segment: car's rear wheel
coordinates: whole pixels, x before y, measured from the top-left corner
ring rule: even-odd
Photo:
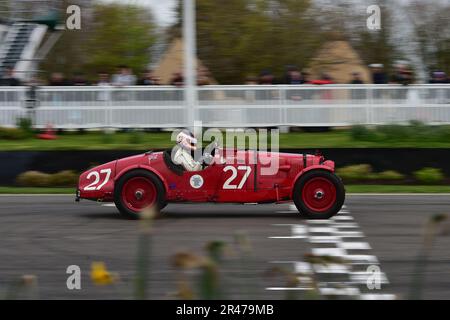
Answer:
[[[114,197],[114,201],[121,214],[128,218],[134,219],[138,219],[141,212],[146,209],[153,206],[159,210],[165,206],[165,190],[163,185],[159,178],[154,174],[146,170],[139,169],[125,173],[117,182],[115,186]]]
[[[342,181],[334,173],[323,170],[315,170],[308,172],[299,178],[294,187],[293,194],[293,200],[300,214],[310,219],[327,219],[333,216],[339,212],[345,200],[345,190]]]

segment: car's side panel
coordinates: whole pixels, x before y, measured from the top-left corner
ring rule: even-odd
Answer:
[[[100,199],[107,201],[111,201],[113,199],[114,183],[114,177],[116,173],[116,160],[111,162],[107,163],[88,170],[81,174],[78,185],[79,195],[82,198],[95,200]]]

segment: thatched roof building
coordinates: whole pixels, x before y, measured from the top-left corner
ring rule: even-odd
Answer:
[[[358,72],[364,83],[371,83],[371,77],[369,69],[363,62],[356,51],[351,46],[347,41],[338,40],[336,41],[330,41],[324,44],[319,50],[308,66],[307,70],[310,74],[310,79],[319,79],[323,73],[324,73],[331,77],[334,83],[340,83],[344,84],[350,82],[352,77],[352,72]]]

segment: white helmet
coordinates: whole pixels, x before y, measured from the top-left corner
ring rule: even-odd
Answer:
[[[189,151],[192,150],[196,150],[197,139],[194,136],[191,132],[187,130],[183,130],[177,135],[176,140],[177,144],[180,146],[184,149]]]

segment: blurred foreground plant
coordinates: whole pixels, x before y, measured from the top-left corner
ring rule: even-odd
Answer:
[[[30,299],[34,300],[38,299],[38,283],[36,275],[24,275],[19,279],[15,280],[7,289],[4,298],[5,300],[24,299]]]
[[[108,271],[104,262],[93,262],[91,265],[91,279],[94,284],[99,285],[107,285],[115,283],[118,279],[118,274],[116,273],[112,273]]]
[[[222,298],[222,291],[220,287],[220,281],[218,265],[222,258],[222,251],[224,244],[218,241],[214,241],[207,244],[206,248],[209,254],[208,257],[194,254],[190,252],[180,252],[174,255],[172,259],[172,265],[177,268],[181,269],[181,273],[179,276],[177,297],[184,299],[191,299],[195,298],[194,290],[190,287],[187,278],[186,271],[191,270],[198,271],[197,283],[199,299],[218,299]]]
[[[449,225],[443,223],[448,221],[448,215],[444,214],[437,214],[430,218],[425,225],[422,246],[419,251],[416,261],[413,275],[410,296],[410,300],[417,300],[422,298],[423,287],[425,282],[426,271],[436,237],[440,235],[448,235],[450,230]]]
[[[150,253],[152,245],[152,227],[153,221],[157,216],[158,213],[156,208],[153,206],[146,209],[140,213],[139,228],[138,236],[136,272],[135,281],[135,290],[134,295],[136,299],[147,299],[149,295],[147,285],[149,279],[148,272],[150,265]]]

